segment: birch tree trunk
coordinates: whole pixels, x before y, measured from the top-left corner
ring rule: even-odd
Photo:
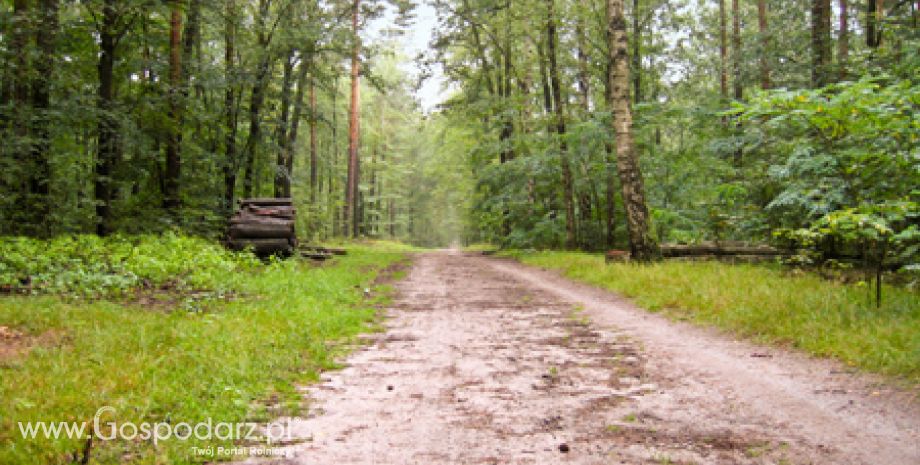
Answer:
[[[613,123],[616,139],[617,166],[619,173],[629,235],[630,247],[633,258],[640,261],[646,261],[658,257],[657,245],[650,235],[649,216],[645,200],[643,182],[632,132],[632,119],[629,94],[629,68],[628,41],[624,11],[624,0],[608,0],[609,58],[611,64],[608,75],[609,87],[611,91],[609,105],[613,113]]]

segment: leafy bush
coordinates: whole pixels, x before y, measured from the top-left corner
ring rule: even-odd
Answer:
[[[751,140],[758,141],[756,149],[763,157],[772,158],[768,171],[771,178],[784,188],[765,207],[778,225],[795,228],[803,227],[834,211],[901,200],[917,195],[912,191],[920,182],[920,121],[917,110],[920,105],[920,87],[917,83],[882,75],[867,77],[854,82],[844,82],[813,90],[777,90],[756,94],[748,105],[736,107],[741,117],[748,125]]]
[[[104,238],[93,235],[61,236],[48,240],[19,237],[0,237],[0,288],[9,291],[25,291],[35,293],[62,293],[85,296],[119,295],[130,289],[141,288],[173,288],[181,290],[231,290],[240,278],[234,271],[251,268],[260,263],[252,254],[230,252],[215,243],[199,238],[167,233],[162,235],[114,236]]]

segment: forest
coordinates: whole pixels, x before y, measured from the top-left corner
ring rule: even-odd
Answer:
[[[153,0],[17,0],[4,2],[0,14],[0,111],[4,143],[0,173],[0,234],[46,236],[68,233],[126,234],[172,230],[219,238],[239,197],[293,197],[299,210],[298,233],[304,238],[357,237],[397,238],[423,245],[488,242],[516,248],[628,249],[638,257],[655,257],[656,243],[725,240],[795,244],[823,252],[899,256],[904,265],[917,258],[920,38],[916,1],[699,1],[435,0],[425,5],[436,11],[437,23],[427,50],[410,57],[402,39],[418,8],[411,1]],[[439,102],[420,102],[414,91],[433,73],[441,74],[444,98]]]
[[[603,450],[611,463],[828,464],[920,463],[920,298],[920,0],[0,0],[0,464],[197,464],[260,458],[277,445],[277,463],[601,463]],[[234,221],[252,212],[284,232],[282,257],[234,246]],[[180,437],[180,427],[215,423],[258,425],[261,437]],[[271,421],[294,418],[297,436],[273,445]],[[168,428],[175,438],[125,435],[126,424]],[[67,436],[37,433],[36,424],[94,429]],[[92,421],[101,417],[124,428],[108,439]],[[220,447],[245,449],[214,457]]]

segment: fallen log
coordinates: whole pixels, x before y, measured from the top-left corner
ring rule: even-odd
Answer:
[[[286,218],[293,218],[297,210],[290,206],[275,206],[265,207],[253,205],[250,205],[241,210],[241,214],[244,213],[250,216]]]
[[[276,206],[293,206],[292,198],[247,198],[238,200],[241,209],[251,205],[256,205],[261,207]]]
[[[232,225],[234,224],[249,223],[269,224],[278,225],[293,225],[294,223],[293,218],[279,218],[271,216],[260,216],[245,211],[240,212],[230,219],[229,223]]]
[[[660,246],[661,255],[666,258],[677,257],[710,256],[784,256],[791,255],[791,253],[787,251],[764,245],[726,245],[715,243],[702,243],[697,245],[664,244]]]
[[[287,224],[275,223],[247,222],[249,223],[243,223],[231,224],[229,229],[230,239],[236,239],[259,238],[285,238],[294,235],[294,227],[293,222],[287,222]]]
[[[227,245],[232,249],[239,250],[250,248],[259,256],[276,255],[292,255],[297,244],[294,218],[296,211],[293,206],[290,198],[250,198],[239,200],[240,208],[230,220],[227,234],[228,240]]]
[[[347,255],[347,250],[340,248],[331,248],[322,246],[318,246],[303,244],[298,246],[298,249],[303,251],[312,252],[322,253],[334,255]]]
[[[255,254],[262,256],[266,255],[279,254],[288,255],[293,251],[293,247],[289,238],[232,238],[228,243],[229,248],[233,250],[243,250],[248,248],[252,248]]]
[[[333,255],[325,253],[300,251],[300,254],[302,257],[322,261],[327,260],[333,258]]]

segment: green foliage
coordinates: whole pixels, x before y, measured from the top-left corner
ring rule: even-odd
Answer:
[[[160,289],[224,291],[235,287],[241,271],[252,269],[258,265],[258,261],[252,254],[230,252],[218,244],[203,239],[171,233],[135,236],[118,235],[102,238],[92,235],[61,236],[48,240],[14,237],[0,238],[0,287],[10,291],[26,291],[32,293],[61,293],[92,297],[120,295],[133,289]]]
[[[770,175],[784,187],[766,208],[782,226],[800,226],[836,210],[897,200],[909,196],[920,181],[920,120],[916,109],[920,103],[920,84],[885,76],[864,78],[854,82],[845,82],[814,90],[781,90],[757,94],[747,106],[738,106],[742,119],[748,122],[758,141],[757,152],[772,152],[775,162],[769,169]]]
[[[836,283],[810,274],[786,271],[776,266],[754,265],[732,265],[715,262],[681,262],[671,261],[639,266],[631,264],[605,264],[602,256],[576,253],[550,252],[530,253],[512,252],[513,256],[528,264],[560,270],[568,277],[622,293],[644,308],[664,312],[671,317],[723,328],[758,341],[793,345],[819,356],[829,356],[865,369],[905,378],[913,383],[920,382],[920,301],[916,290],[892,288],[883,305],[877,309],[865,302],[866,286]]]
[[[304,401],[296,386],[317,380],[320,371],[334,368],[354,336],[371,328],[376,314],[374,307],[385,303],[388,287],[374,285],[382,269],[403,259],[403,253],[383,252],[372,246],[349,246],[351,253],[319,268],[306,261],[289,260],[251,267],[248,259],[219,259],[206,243],[187,238],[164,238],[165,245],[177,245],[190,262],[185,269],[200,268],[200,282],[208,282],[209,276],[229,278],[241,298],[216,303],[203,313],[156,311],[104,301],[63,300],[55,296],[0,296],[0,325],[22,332],[37,342],[28,352],[0,360],[0,464],[69,464],[83,450],[84,439],[23,439],[16,425],[18,421],[91,422],[98,408],[108,405],[117,409],[104,421],[125,422],[191,422],[268,422],[280,415],[299,415]],[[96,440],[92,452],[92,464],[201,463],[191,447],[231,446],[235,443],[168,440],[155,445],[144,441]],[[149,251],[133,269],[159,269]],[[373,298],[368,301],[361,290],[371,288]],[[137,248],[155,244],[145,239]],[[121,253],[128,254],[132,247],[124,246]]]

